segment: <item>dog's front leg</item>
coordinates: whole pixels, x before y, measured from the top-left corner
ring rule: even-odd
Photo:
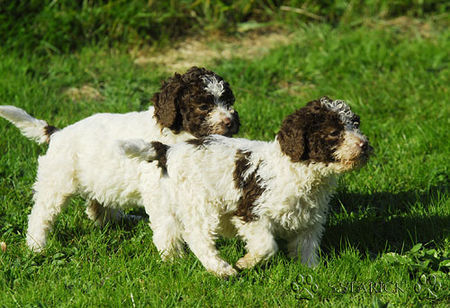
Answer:
[[[260,220],[255,222],[243,223],[238,228],[238,233],[246,242],[247,254],[236,262],[236,266],[240,269],[249,268],[254,266],[260,262],[267,260],[277,252],[278,246],[272,233],[269,229],[269,223]]]
[[[317,224],[313,229],[302,231],[299,235],[298,241],[301,251],[301,262],[309,267],[313,267],[317,266],[319,262],[318,255],[320,244],[321,237],[324,229],[321,224]]]
[[[185,231],[183,235],[185,240],[191,250],[197,257],[205,268],[210,272],[220,277],[226,277],[236,275],[237,271],[229,264],[225,261],[219,257],[219,254],[215,246],[215,242],[213,237],[211,237],[211,232],[207,230],[196,230]]]
[[[288,239],[287,246],[287,253],[288,257],[292,259],[296,259],[298,258],[299,248],[299,243],[301,239],[301,236],[297,234]]]

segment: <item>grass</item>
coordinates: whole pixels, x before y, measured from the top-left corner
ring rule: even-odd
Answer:
[[[443,13],[449,8],[448,0],[399,0],[395,1],[385,0],[356,1],[344,0],[322,1],[294,0],[219,0],[215,1],[205,0],[161,1],[124,0],[82,1],[61,0],[57,1],[50,0],[10,1],[0,0],[0,40],[5,49],[26,53],[31,52],[43,55],[70,52],[92,44],[102,44],[110,46],[124,45],[163,45],[177,37],[199,33],[206,35],[217,32],[234,33],[250,27],[259,27],[258,23],[299,25],[309,22],[325,21],[335,24],[351,24],[367,17],[382,18],[406,15],[419,17]]]
[[[382,21],[360,25],[341,25],[313,24],[291,29],[291,42],[270,51],[260,58],[216,60],[209,67],[227,79],[233,87],[242,124],[239,137],[272,140],[284,116],[312,99],[325,95],[349,101],[353,110],[361,116],[362,131],[369,136],[376,154],[365,168],[343,177],[331,207],[321,247],[321,264],[314,270],[289,259],[281,252],[266,264],[241,273],[238,277],[225,281],[208,274],[192,254],[171,264],[162,263],[152,243],[152,231],[142,222],[137,227],[109,226],[103,229],[96,228],[84,215],[83,200],[75,197],[59,218],[50,236],[48,247],[41,256],[27,251],[23,238],[32,204],[32,185],[36,170],[38,155],[45,152],[45,147],[34,145],[3,119],[0,124],[0,240],[7,243],[7,252],[0,252],[0,307],[89,306],[304,306],[439,306],[446,307],[450,300],[449,288],[450,210],[448,195],[449,171],[449,115],[448,98],[450,33],[445,23],[430,17],[418,21],[411,19],[407,26]],[[155,64],[136,66],[131,56],[122,49],[88,46],[70,54],[19,57],[20,51],[0,52],[0,103],[19,106],[59,127],[65,126],[96,112],[122,112],[145,109],[152,94],[159,86],[159,82],[172,73]],[[241,241],[221,239],[218,244],[223,258],[234,263],[245,252]],[[83,96],[72,99],[67,90],[73,88],[79,89],[87,85],[101,96]]]

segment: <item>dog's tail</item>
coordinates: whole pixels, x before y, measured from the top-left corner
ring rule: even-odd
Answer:
[[[40,144],[48,143],[51,135],[55,132],[60,130],[55,127],[48,124],[46,121],[37,119],[33,117],[21,109],[13,106],[8,106],[4,105],[0,107],[0,116],[6,119],[18,127],[22,134]]]
[[[167,150],[168,146],[159,142],[147,142],[141,139],[131,139],[127,140],[117,140],[119,147],[120,151],[126,156],[130,158],[135,158],[146,161],[150,162],[152,161],[159,160],[163,150],[164,152]]]

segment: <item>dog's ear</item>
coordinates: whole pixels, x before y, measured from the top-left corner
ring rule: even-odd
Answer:
[[[158,122],[162,127],[166,127],[172,129],[170,130],[178,131],[181,129],[182,119],[180,112],[180,99],[185,87],[185,84],[182,79],[180,74],[175,73],[175,75],[163,83],[160,89],[160,92],[155,93],[152,99],[154,105],[155,111],[155,115]]]
[[[289,156],[292,162],[298,162],[308,159],[307,151],[306,147],[307,147],[305,139],[305,124],[302,120],[302,108],[290,116],[286,117],[282,124],[281,128],[277,135],[277,140],[281,147],[281,151],[285,154]]]
[[[310,159],[310,150],[308,144],[308,139],[314,124],[317,123],[318,119],[323,112],[324,108],[320,100],[314,100],[307,103],[307,105],[285,118],[283,122],[280,130],[277,135],[277,139],[280,145],[282,152],[290,157],[292,162],[298,162]],[[324,99],[329,99],[325,97]]]

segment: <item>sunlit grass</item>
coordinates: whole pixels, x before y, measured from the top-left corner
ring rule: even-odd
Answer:
[[[0,254],[0,306],[148,306],[169,305],[227,306],[318,305],[338,306],[375,305],[411,306],[420,303],[445,306],[448,301],[449,214],[448,187],[449,162],[448,52],[449,48],[448,30],[432,26],[427,36],[417,35],[415,30],[401,31],[394,27],[333,28],[324,24],[294,30],[295,38],[289,45],[274,49],[262,58],[251,60],[236,59],[220,61],[210,68],[229,80],[237,98],[236,105],[242,120],[241,137],[272,140],[284,116],[313,99],[325,95],[346,100],[361,117],[361,125],[375,149],[375,155],[364,169],[344,176],[333,201],[321,247],[321,264],[315,269],[309,269],[279,253],[268,263],[243,272],[238,277],[225,281],[208,274],[191,253],[172,264],[162,263],[152,242],[152,232],[144,222],[133,228],[112,225],[100,230],[85,217],[82,199],[74,198],[58,220],[50,237],[47,249],[41,256],[27,251],[24,239],[28,215],[32,205],[32,184],[35,175],[38,155],[45,152],[45,148],[35,145],[4,120],[0,120],[0,240],[7,244],[7,251]],[[128,53],[89,46],[74,54],[58,55],[47,58],[20,58],[13,53],[0,55],[0,103],[19,106],[57,126],[63,127],[96,112],[122,112],[144,109],[164,78],[171,74],[156,66],[137,67]],[[242,242],[235,240],[219,240],[219,248],[224,258],[234,263],[244,252]],[[71,88],[79,89],[86,85],[97,90],[102,98],[73,100],[66,92]],[[437,278],[441,286],[430,286],[435,295],[414,290],[422,274]],[[300,274],[309,279],[302,282]],[[382,282],[390,288],[380,288]]]

